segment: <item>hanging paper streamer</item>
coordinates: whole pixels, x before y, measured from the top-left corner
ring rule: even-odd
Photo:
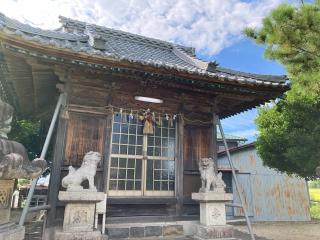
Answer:
[[[162,126],[163,122],[162,122],[164,118],[168,123],[170,127],[172,127],[178,115],[179,114],[159,113],[155,112],[150,110],[151,109],[143,110],[135,110],[122,108],[109,105],[108,107],[112,108],[117,112],[119,112],[115,114],[120,114],[122,119],[126,119],[127,121],[132,120],[136,118],[138,120],[143,121],[144,125],[144,134],[153,134],[154,130],[155,124],[158,126]]]
[[[173,119],[170,115],[169,120],[169,126],[172,127],[173,127]]]
[[[152,135],[154,132],[154,128],[155,120],[154,116],[150,111],[150,109],[148,109],[148,110],[144,112],[142,116],[140,116],[140,119],[145,122],[144,123],[143,134],[148,134]]]
[[[159,113],[158,120],[158,125],[161,126],[162,126],[162,122],[161,115]]]

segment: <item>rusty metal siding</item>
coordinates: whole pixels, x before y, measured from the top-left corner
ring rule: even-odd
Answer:
[[[244,204],[247,210],[250,217],[254,216],[253,211],[253,202],[252,193],[251,178],[251,174],[246,174],[248,173],[240,174],[237,174],[237,177],[239,184],[240,191],[244,197]],[[233,195],[233,200],[236,204],[241,202],[238,194],[236,190],[235,189],[235,185],[233,181],[233,190],[234,188]],[[234,208],[234,216],[244,216],[243,209],[241,208]]]
[[[264,166],[262,160],[258,155],[254,147],[250,147],[235,151],[230,153],[235,167],[238,171],[237,173],[241,191],[244,191],[246,196],[246,203],[249,207],[249,214],[253,216],[253,221],[306,221],[310,220],[309,203],[309,197],[306,182],[304,179],[297,177],[291,177]],[[230,168],[226,156],[225,155],[218,157],[218,168],[222,169],[226,169]],[[239,202],[235,187],[233,185],[234,198],[234,202],[240,203]],[[241,210],[234,209],[234,215],[238,216],[242,214]]]
[[[252,178],[252,184],[255,191],[253,196],[254,200],[254,219],[257,221],[303,221],[310,220],[309,205],[309,201],[305,181],[301,179],[287,176],[276,175],[271,177],[267,175],[254,175]]]

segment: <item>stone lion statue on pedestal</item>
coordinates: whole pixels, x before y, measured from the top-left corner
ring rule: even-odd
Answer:
[[[199,191],[202,192],[207,192],[211,191],[220,192],[225,192],[224,188],[227,187],[222,179],[222,174],[220,171],[217,175],[214,167],[214,163],[212,158],[201,158],[199,162],[199,167],[201,182],[201,187]]]
[[[93,191],[97,191],[96,187],[94,185],[94,177],[96,173],[97,167],[100,161],[101,161],[102,156],[99,152],[95,152],[91,151],[87,153],[86,153],[83,159],[83,160],[82,164],[80,168],[76,169],[71,166],[69,166],[69,171],[68,175],[63,178],[62,181],[62,186],[68,190],[66,191],[82,191],[84,190],[81,184],[83,181],[88,180],[89,184],[89,189],[85,189],[88,190]]]

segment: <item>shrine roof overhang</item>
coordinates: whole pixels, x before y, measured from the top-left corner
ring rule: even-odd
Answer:
[[[56,65],[66,65],[73,67],[88,68],[106,72],[116,72],[141,76],[159,81],[170,81],[180,84],[192,86],[194,90],[201,89],[211,89],[222,93],[231,92],[236,92],[244,96],[250,94],[264,95],[233,109],[221,114],[224,117],[232,115],[264,103],[266,101],[280,97],[290,87],[286,76],[263,75],[240,72],[219,67],[214,63],[195,58],[194,49],[159,40],[94,25],[87,24],[82,22],[61,17],[62,28],[57,30],[41,30],[9,18],[0,13],[0,61],[1,65],[0,74],[0,79],[2,83],[2,92],[9,92],[8,85],[14,85],[10,95],[17,95],[14,88],[27,88],[27,82],[19,80],[19,75],[10,78],[10,74],[6,74],[8,62],[6,55],[11,52],[16,55],[20,55],[27,59],[28,65],[33,65],[34,58]],[[45,67],[50,73],[45,73],[43,67],[38,66],[39,71],[31,72],[31,79],[40,72],[48,77],[47,84],[41,84],[41,91],[57,92],[51,90],[53,83],[59,80],[52,69]],[[14,106],[22,112],[26,112],[24,107],[18,107],[19,103]],[[18,98],[18,103],[27,100]],[[42,107],[46,109],[46,104],[42,103]],[[35,102],[40,101],[35,95]],[[14,102],[13,98],[10,102]]]

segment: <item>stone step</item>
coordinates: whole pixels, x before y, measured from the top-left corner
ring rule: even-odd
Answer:
[[[145,224],[140,224],[142,223],[137,224],[131,223],[133,224],[127,224],[118,226],[113,224],[106,227],[106,233],[110,240],[115,239],[125,239],[127,238],[132,239],[146,239],[156,237],[160,237],[163,239],[173,239],[177,238],[184,239],[183,233],[183,226],[181,225],[159,224],[161,223],[149,225]]]

